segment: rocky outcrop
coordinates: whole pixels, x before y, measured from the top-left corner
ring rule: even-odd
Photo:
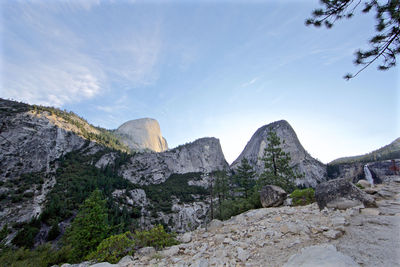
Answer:
[[[85,144],[85,139],[66,129],[58,127],[55,122],[48,113],[37,114],[30,110],[27,104],[25,109],[20,109],[21,112],[15,112],[13,107],[19,103],[0,99],[0,120],[1,124],[0,141],[0,178],[2,181],[17,178],[24,173],[36,172],[50,169],[50,163],[61,156],[71,151],[79,149]]]
[[[194,172],[209,173],[218,170],[226,170],[230,168],[225,159],[218,139],[214,138],[202,138],[191,143],[180,146],[174,149],[159,153],[138,153],[133,155],[126,164],[121,167],[120,174],[133,183],[144,185],[153,184],[158,184],[164,182],[171,174],[176,173],[180,174]]]
[[[285,142],[281,146],[284,151],[289,153],[291,158],[290,166],[296,169],[300,173],[304,174],[304,177],[296,180],[296,184],[299,185],[315,187],[317,184],[326,180],[326,168],[324,164],[311,157],[303,147],[299,141],[295,132],[288,122],[282,120],[264,126],[258,129],[252,137],[238,158],[232,163],[231,168],[235,169],[239,166],[242,159],[247,158],[258,174],[262,173],[264,170],[264,165],[261,159],[264,154],[264,150],[267,145],[267,138],[270,131],[275,131],[278,137]]]
[[[260,192],[260,199],[261,203],[264,208],[273,207],[277,207],[283,204],[286,198],[287,194],[283,189],[277,186],[269,185],[267,185],[262,188]]]
[[[371,162],[357,163],[358,162],[352,163],[328,164],[328,179],[337,179],[346,178],[351,180],[355,183],[361,179],[366,179],[364,171],[364,166],[367,165],[371,173],[375,184],[381,183],[381,177],[390,175],[394,175],[400,173],[400,159],[392,159],[394,160],[375,161]]]
[[[161,152],[166,151],[168,147],[166,139],[162,136],[159,124],[157,120],[149,118],[143,118],[126,122],[119,127],[115,132],[119,136],[121,141],[126,145],[133,150],[149,150],[157,152]]]
[[[315,191],[315,197],[319,207],[321,209],[325,208],[326,206],[331,207],[335,207],[340,208],[340,205],[344,205],[344,203],[353,204],[351,205],[357,206],[363,204],[366,206],[375,206],[376,204],[374,198],[364,192],[358,188],[353,184],[346,179],[336,179],[326,182],[322,183],[318,185]]]
[[[37,113],[33,111],[29,105],[7,100],[0,99],[0,179],[1,183],[0,190],[0,194],[3,200],[0,204],[0,224],[12,222],[25,222],[40,214],[47,194],[56,182],[52,174],[57,167],[54,163],[55,160],[68,152],[80,149],[88,142],[73,132],[71,128],[63,127],[63,122],[57,121],[56,117],[47,112]],[[24,174],[28,174],[29,178],[25,178]]]

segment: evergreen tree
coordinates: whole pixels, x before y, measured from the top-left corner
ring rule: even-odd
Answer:
[[[98,190],[94,190],[91,194],[84,202],[67,233],[66,238],[66,243],[72,247],[71,260],[74,261],[79,261],[92,251],[96,249],[97,245],[104,239],[106,238],[109,232],[110,228],[108,224],[106,201],[102,197],[102,193]]]
[[[274,185],[278,186],[282,188],[289,193],[293,191],[295,187],[294,179],[300,177],[300,175],[296,174],[289,165],[291,159],[289,153],[284,152],[281,148],[281,141],[275,132],[271,131],[267,138],[268,144],[264,151],[264,155],[262,159],[265,168],[264,172],[260,176],[259,181],[259,187],[266,185]]]
[[[219,214],[223,213],[222,212],[222,202],[227,199],[228,199],[229,195],[229,184],[227,175],[225,171],[220,171],[216,172],[214,188],[213,187],[213,192],[214,196],[218,197],[218,206]]]
[[[374,10],[377,22],[375,28],[376,34],[369,40],[370,48],[366,50],[358,50],[355,54],[356,57],[354,61],[355,65],[365,65],[355,74],[346,74],[344,78],[348,80],[356,76],[367,67],[378,59],[381,59],[381,63],[378,67],[379,70],[386,70],[396,65],[396,57],[400,52],[400,0],[394,0],[379,1],[373,0],[361,0],[357,1],[351,0],[321,0],[322,8],[315,9],[312,14],[312,18],[306,19],[306,25],[313,25],[317,27],[324,25],[329,29],[339,20],[352,18],[357,8],[362,8],[362,13],[368,13]]]
[[[237,172],[235,176],[235,182],[238,187],[239,188],[237,188],[239,192],[243,193],[243,194],[247,200],[248,198],[250,193],[255,183],[254,178],[256,173],[253,169],[253,167],[249,164],[248,159],[244,157],[241,161],[241,163],[237,170]]]

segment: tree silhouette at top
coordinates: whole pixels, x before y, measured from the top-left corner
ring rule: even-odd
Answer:
[[[317,27],[323,25],[330,29],[338,20],[345,19],[349,19],[353,17],[357,9],[362,8],[362,13],[368,13],[374,10],[377,23],[375,27],[376,34],[369,40],[370,48],[366,50],[356,50],[354,63],[357,65],[364,65],[361,69],[353,75],[349,73],[343,77],[348,80],[356,76],[374,62],[380,58],[381,62],[378,66],[378,70],[386,70],[396,65],[396,57],[400,52],[400,0],[388,0],[384,1],[370,0],[320,0],[322,8],[315,9],[312,14],[312,17],[306,20],[306,25],[313,25]]]

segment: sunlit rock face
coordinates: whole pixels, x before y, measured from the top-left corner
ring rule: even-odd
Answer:
[[[281,140],[281,148],[286,152],[290,154],[291,159],[290,166],[296,169],[299,173],[304,174],[302,178],[296,180],[296,184],[309,187],[310,186],[315,187],[318,183],[326,180],[326,167],[324,164],[310,156],[301,144],[295,132],[288,122],[284,120],[280,120],[261,127],[256,131],[238,158],[232,163],[231,168],[235,169],[240,165],[242,158],[247,158],[250,163],[255,169],[258,174],[262,173],[264,170],[264,163],[261,159],[264,154],[264,150],[268,144],[267,138],[269,134],[269,132],[274,131]]]
[[[119,127],[116,132],[124,144],[125,144],[130,148],[134,150],[149,150],[157,152],[161,152],[168,149],[167,141],[161,134],[160,126],[157,120],[149,118],[143,118],[141,119],[133,120],[126,122]]]

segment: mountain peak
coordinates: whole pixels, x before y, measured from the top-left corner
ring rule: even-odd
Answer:
[[[152,118],[141,118],[139,119],[131,120],[124,123],[116,130],[116,134],[120,137],[123,143],[129,147],[134,150],[144,150],[148,149],[156,152],[160,152],[164,151],[168,149],[167,141],[162,135],[158,121]]]
[[[290,165],[298,170],[298,172],[304,174],[304,178],[298,179],[296,184],[301,184],[305,186],[316,186],[317,184],[325,179],[326,169],[322,163],[311,157],[301,144],[294,130],[286,120],[279,120],[263,126],[258,129],[251,138],[238,158],[232,163],[231,168],[235,169],[239,166],[242,159],[247,158],[258,174],[264,172],[264,164],[261,159],[264,154],[264,150],[268,144],[267,138],[270,132],[274,131],[277,135],[284,143],[281,144],[281,148],[286,152],[290,154],[291,160]]]

